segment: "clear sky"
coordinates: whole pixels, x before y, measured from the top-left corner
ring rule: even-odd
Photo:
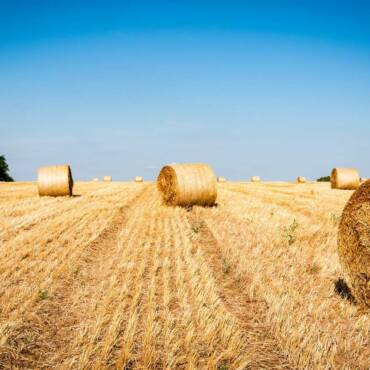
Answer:
[[[0,0],[0,154],[5,154],[15,180],[34,180],[38,165],[71,163],[75,179],[88,179],[109,174],[116,180],[130,179],[137,174],[151,180],[167,162],[209,162],[218,174],[236,180],[248,179],[253,174],[272,180],[293,180],[298,175],[314,178],[328,174],[333,166],[355,166],[364,177],[370,176],[370,1],[261,1],[72,1]]]

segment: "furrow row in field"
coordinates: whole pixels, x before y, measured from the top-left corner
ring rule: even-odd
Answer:
[[[278,342],[273,336],[272,330],[266,323],[266,302],[253,296],[249,296],[246,287],[249,283],[249,279],[248,275],[243,276],[235,275],[229,260],[223,253],[219,243],[195,207],[188,217],[190,224],[195,225],[199,228],[199,236],[195,241],[212,271],[213,276],[216,282],[216,287],[218,295],[229,312],[236,318],[245,332],[245,340],[250,358],[250,366],[253,368],[275,369],[290,368],[285,355],[279,346]]]
[[[344,301],[334,294],[333,284],[341,275],[338,259],[335,249],[335,225],[325,225],[325,229],[321,230],[314,220],[307,220],[305,216],[297,215],[295,208],[285,207],[276,209],[277,219],[267,207],[260,207],[260,198],[254,200],[241,194],[222,191],[220,195],[222,208],[210,210],[198,209],[201,218],[205,221],[221,248],[221,255],[224,262],[235,275],[241,279],[249,279],[246,288],[249,295],[265,301],[267,305],[267,319],[289,356],[289,360],[301,367],[324,367],[329,362],[340,368],[345,363],[355,368],[366,368],[369,352],[368,334],[370,327],[370,320],[363,316],[357,316],[357,311],[348,301]],[[296,218],[296,224],[292,227],[291,221]]]
[[[177,237],[175,241],[176,264],[178,271],[177,289],[182,293],[179,298],[180,306],[184,312],[186,333],[184,344],[186,357],[185,362],[194,368],[205,368],[216,369],[220,367],[243,368],[250,365],[252,355],[248,352],[246,343],[247,337],[246,333],[234,316],[229,313],[220,298],[212,272],[196,240],[199,232],[198,225],[188,223],[186,211],[179,209],[174,222]]]
[[[324,199],[325,206],[329,208],[335,207],[343,205],[352,193],[351,189],[347,191],[331,189],[329,184],[292,184],[292,186],[288,188],[281,186],[271,186],[271,184],[249,184],[231,183],[222,185],[222,189],[237,190],[247,193],[261,195],[266,197],[270,196],[276,199],[298,202],[300,206],[310,206],[310,201],[323,202]]]
[[[135,278],[134,290],[138,289],[137,299],[128,310],[131,314],[119,320],[112,319],[113,313],[109,314],[111,323],[120,322],[113,330],[117,338],[108,345],[106,353],[111,352],[109,357],[102,358],[99,343],[94,342],[95,354],[89,361],[80,362],[80,368],[114,366],[145,369],[156,368],[182,368],[189,365],[214,367],[223,361],[231,361],[230,357],[240,358],[242,352],[240,348],[242,341],[238,334],[238,325],[232,326],[219,310],[214,313],[214,308],[220,304],[218,298],[209,285],[210,272],[205,275],[199,270],[207,267],[202,258],[202,265],[188,253],[193,248],[189,239],[191,231],[184,214],[177,214],[185,211],[158,206],[150,207],[146,201],[146,215],[142,214],[137,223],[138,233],[131,231],[132,249],[138,249],[137,245],[145,241],[140,251],[131,261],[136,265],[136,258],[145,259],[144,273],[140,280]],[[121,315],[127,315],[127,309],[118,308]],[[102,341],[106,341],[104,332],[97,336]],[[110,286],[107,290],[117,292],[118,287]],[[128,281],[130,277],[122,276],[118,281]],[[102,307],[111,306],[105,302]]]
[[[118,193],[123,194],[123,190],[129,191],[135,188],[128,184],[120,185],[115,185],[110,188],[99,188],[81,196],[80,194],[70,198],[57,198],[45,197],[41,198],[36,195],[27,200],[25,209],[23,209],[24,201],[20,202],[16,202],[13,206],[8,205],[7,210],[20,206],[15,211],[15,215],[10,211],[2,213],[0,239],[3,243],[10,240],[20,234],[31,231],[37,225],[44,221],[50,222],[53,218],[57,218],[62,215],[66,218],[68,212],[73,212],[80,207],[88,205],[99,197],[104,197],[105,201],[116,198]]]
[[[244,344],[248,334],[235,317],[230,314],[224,306],[217,292],[212,272],[198,246],[191,241],[195,234],[187,219],[186,210],[162,207],[156,199],[152,200],[143,198],[131,212],[130,221],[126,224],[127,232],[121,235],[119,242],[120,250],[127,251],[119,256],[119,262],[104,279],[110,281],[103,286],[107,294],[100,299],[94,296],[90,300],[99,303],[91,322],[72,346],[77,352],[69,366],[80,368],[98,368],[111,367],[147,369],[164,368],[216,368],[224,364],[242,368],[251,362]],[[80,321],[86,324],[86,317]],[[95,293],[100,290],[95,287]]]
[[[102,368],[110,366],[114,367],[116,362],[123,367],[135,360],[132,356],[135,351],[138,324],[145,308],[146,292],[149,277],[153,267],[152,261],[154,249],[151,241],[157,220],[146,216],[154,206],[150,193],[146,193],[132,210],[129,215],[127,224],[121,233],[114,253],[109,261],[101,261],[106,273],[100,278],[100,282],[97,286],[93,285],[87,290],[91,293],[90,301],[95,302],[96,306],[85,308],[85,313],[80,322],[77,336],[71,349],[75,351],[73,361],[66,359],[68,367],[83,369],[88,368]],[[120,349],[123,343],[122,352]],[[141,206],[145,204],[145,209]]]
[[[28,182],[24,183],[20,182],[14,182],[12,183],[0,183],[0,205],[10,203],[17,202],[30,197],[34,197],[37,193],[37,188],[33,182]]]
[[[284,196],[274,191],[268,192],[260,191],[254,191],[253,189],[227,188],[223,188],[226,190],[242,194],[248,197],[254,201],[260,201],[261,204],[257,207],[265,207],[266,205],[286,208],[289,212],[294,211],[295,214],[305,216],[308,221],[308,219],[314,222],[326,222],[335,219],[339,219],[342,210],[347,199],[343,197],[336,199],[335,204],[328,204],[320,197],[316,196],[311,199],[300,198],[299,196],[293,198],[291,195]],[[350,194],[346,195],[349,197]]]
[[[0,266],[4,283],[1,287],[0,296],[1,309],[0,318],[0,331],[2,335],[2,345],[6,347],[13,333],[22,324],[27,313],[39,305],[42,300],[47,299],[49,295],[53,294],[54,285],[58,285],[60,281],[64,281],[65,277],[75,273],[78,269],[78,259],[85,255],[86,249],[108,226],[110,222],[117,214],[124,204],[118,201],[121,194],[117,194],[115,198],[104,203],[104,197],[100,203],[92,203],[86,198],[86,202],[91,203],[91,207],[84,206],[76,209],[66,220],[62,213],[59,220],[54,220],[38,225],[40,230],[36,235],[25,236],[19,240],[12,240],[7,247],[7,253],[14,251],[14,256],[9,255],[7,259],[1,260]],[[125,192],[125,201],[130,203],[140,191],[134,189],[131,193]],[[21,243],[23,248],[18,249],[15,243]],[[50,234],[51,229],[54,233]]]

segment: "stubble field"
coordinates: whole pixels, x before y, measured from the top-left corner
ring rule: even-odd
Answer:
[[[261,369],[365,369],[369,368],[370,348],[370,316],[360,311],[348,296],[341,297],[333,288],[343,276],[336,251],[336,230],[342,210],[352,191],[330,190],[329,184],[249,183],[227,183],[218,185],[217,207],[184,209],[163,206],[154,183],[76,183],[74,198],[38,198],[36,183],[0,184],[0,368],[65,369]]]

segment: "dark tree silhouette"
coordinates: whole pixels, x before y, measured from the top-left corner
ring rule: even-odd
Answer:
[[[325,176],[324,177],[320,177],[320,178],[316,180],[319,182],[330,182],[330,176]]]
[[[0,181],[5,181],[10,182],[14,181],[12,177],[9,174],[9,168],[4,155],[0,155]]]

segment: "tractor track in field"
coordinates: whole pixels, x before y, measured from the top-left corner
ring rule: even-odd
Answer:
[[[223,263],[224,259],[218,242],[204,220],[196,211],[192,210],[187,216],[190,224],[201,225],[199,235],[192,241],[201,249],[217,283],[219,296],[226,308],[239,322],[242,329],[244,330],[249,341],[250,354],[252,361],[249,368],[258,369],[291,369],[295,367],[288,363],[287,357],[279,346],[277,341],[273,336],[272,331],[265,323],[265,316],[266,304],[264,301],[249,297],[246,291],[247,280],[240,281],[240,278],[233,276],[232,271],[226,272]]]
[[[98,268],[113,252],[121,231],[127,222],[130,212],[142,199],[150,188],[146,187],[131,200],[120,208],[107,226],[85,249],[83,255],[79,257],[77,265],[70,266],[68,271],[63,279],[58,279],[52,286],[52,291],[49,297],[40,298],[37,302],[34,312],[24,319],[21,325],[16,326],[12,331],[5,344],[0,347],[0,368],[9,369],[26,368],[49,369],[54,368],[63,361],[63,354],[67,353],[74,334],[74,328],[79,324],[82,313],[77,303],[70,300],[74,292],[80,285],[92,287],[104,277],[98,274],[102,272]],[[59,357],[54,357],[57,352]],[[66,348],[62,352],[60,348]]]

